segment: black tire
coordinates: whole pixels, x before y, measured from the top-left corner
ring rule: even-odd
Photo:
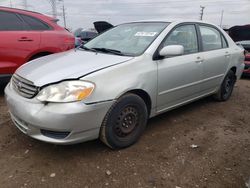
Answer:
[[[236,77],[233,71],[231,70],[230,70],[225,77],[222,83],[220,88],[217,93],[213,96],[215,100],[220,101],[227,101],[230,97],[233,91],[236,80]]]
[[[101,141],[111,148],[114,149],[124,148],[129,146],[135,143],[139,139],[145,128],[147,123],[148,115],[147,108],[143,99],[138,96],[134,94],[129,93],[119,98],[113,106],[110,109],[106,115],[102,124],[100,132],[100,137]]]

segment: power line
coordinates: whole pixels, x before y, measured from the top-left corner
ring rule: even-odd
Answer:
[[[189,3],[189,1],[185,0],[175,0],[171,1],[167,0],[169,1],[165,1],[149,2],[118,2],[114,1],[110,2],[103,1],[105,2],[87,2],[83,3],[86,5],[101,4],[125,5],[153,5],[162,4],[166,4],[175,3],[173,4],[180,3]],[[192,2],[192,6],[195,3],[203,3],[207,4],[211,3],[215,3],[215,5],[222,4],[220,3],[227,4],[234,4],[245,3],[249,4],[249,1],[245,0],[240,2],[236,1],[220,0],[222,1],[216,0],[197,0]],[[79,4],[79,3],[71,1],[69,4]]]
[[[114,16],[142,16],[142,17],[145,16],[159,16],[170,15],[172,14],[160,13],[145,14],[131,13],[125,13],[125,14],[121,12],[122,13],[120,13]],[[76,15],[85,16],[113,16],[114,14],[103,13],[89,12],[87,13],[72,13],[68,16],[78,16]],[[239,14],[243,12],[241,11],[228,11],[228,13],[233,14]],[[218,12],[216,11],[210,11],[209,14],[218,14]],[[177,13],[179,14],[175,14],[178,15],[186,15],[191,13]]]

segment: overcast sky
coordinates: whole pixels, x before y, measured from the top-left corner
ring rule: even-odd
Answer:
[[[250,0],[136,0],[81,0],[64,0],[66,11],[66,18],[68,27],[74,30],[75,29],[80,27],[84,28],[88,28],[92,27],[92,22],[100,20],[106,20],[113,24],[117,24],[129,21],[136,20],[155,19],[159,18],[168,20],[169,19],[181,18],[188,19],[199,19],[200,15],[200,5],[205,6],[203,20],[205,20],[219,25],[222,11],[224,11],[223,21],[222,25],[229,27],[236,25],[250,24]],[[52,12],[49,0],[26,0],[28,5],[28,9],[51,15]],[[18,8],[23,8],[24,0],[0,0],[0,5],[5,6],[11,6]],[[62,17],[60,16],[62,12],[62,3],[58,2],[57,5],[57,11],[59,15],[60,23],[62,26]]]

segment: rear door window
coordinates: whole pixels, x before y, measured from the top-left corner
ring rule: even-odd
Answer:
[[[50,30],[51,28],[46,24],[38,19],[34,18],[30,16],[24,15],[20,15],[28,26],[28,30],[38,30],[36,31]]]
[[[200,29],[202,40],[203,51],[207,51],[221,49],[222,47],[221,33],[216,29],[212,27],[206,26],[200,26]]]
[[[21,19],[14,13],[4,11],[0,11],[0,31],[19,31],[24,30],[24,25]]]

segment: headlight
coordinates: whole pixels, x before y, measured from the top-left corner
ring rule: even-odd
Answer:
[[[86,98],[93,92],[95,85],[92,83],[84,81],[77,80],[75,81],[65,81],[57,84],[51,85],[46,87],[40,91],[37,97],[38,100],[44,102],[69,102],[80,101]]]

